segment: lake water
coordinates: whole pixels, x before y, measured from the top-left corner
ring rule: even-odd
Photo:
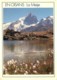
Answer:
[[[50,43],[50,41],[45,39],[46,40],[42,39],[44,40],[38,39],[40,40],[28,41],[4,41],[3,47],[4,45],[3,55],[4,59],[3,57],[4,61],[4,63],[9,60],[13,59],[17,59],[19,62],[20,63],[24,62],[33,61],[33,62],[38,59],[46,59],[47,56],[49,52],[49,50],[52,50],[53,49],[53,45],[51,41]]]

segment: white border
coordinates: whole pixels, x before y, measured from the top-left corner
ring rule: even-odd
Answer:
[[[50,79],[50,80],[57,80],[57,74],[56,75],[57,71],[56,71],[57,65],[56,65],[56,62],[57,62],[57,45],[55,45],[57,43],[57,37],[56,37],[57,36],[57,26],[56,25],[57,25],[57,22],[56,22],[57,21],[56,15],[57,13],[56,10],[57,8],[56,8],[57,4],[55,3],[56,1],[54,1],[52,0],[55,5],[54,7],[54,52],[55,52],[55,56],[54,57],[55,57],[54,62],[55,64],[54,64],[55,73],[54,72],[55,76],[51,75],[51,77],[50,76],[43,75],[43,76],[34,75],[38,77],[35,77],[30,75],[30,76],[28,76],[27,75],[26,76],[24,75],[24,77],[21,76],[20,77],[18,77],[19,75],[16,76],[14,75],[15,76],[11,75],[11,77],[9,75],[7,75],[3,77],[2,74],[0,74],[0,80],[3,79],[3,80],[10,80],[10,79],[13,79],[13,80],[20,79],[21,80],[22,79],[22,80],[35,80],[35,79],[38,80],[39,79],[39,80],[49,80]],[[1,46],[1,50],[0,53],[2,53],[3,52],[3,45],[2,45],[3,44],[3,36],[2,36],[3,35],[3,32],[2,32],[2,27],[0,29],[1,32],[0,32],[0,43],[2,44],[0,46]],[[2,12],[0,14],[1,21],[0,21],[0,26],[2,26],[2,17],[3,17]],[[0,58],[0,65],[2,65],[2,54],[1,54],[1,58]],[[0,73],[2,73],[2,66],[1,66],[1,68],[0,68]],[[2,11],[2,8],[0,8],[0,11]],[[0,6],[2,6],[0,2]],[[13,0],[12,1],[15,2]],[[2,35],[1,34],[2,34]],[[26,77],[27,76],[27,77]]]
[[[10,77],[54,77],[55,76],[55,74],[20,75],[19,73],[18,75],[3,75],[3,77],[9,77],[10,76]],[[54,3],[52,2],[52,3],[48,2],[46,3],[47,2],[43,3],[42,1],[41,3],[37,3],[41,5],[41,7],[40,8],[53,8],[53,12],[54,12]],[[4,2],[2,3],[2,10],[3,8],[16,8],[16,7],[12,7],[11,5],[10,7],[5,7],[5,3],[8,3],[6,2],[4,3]],[[28,7],[28,8],[36,8],[36,7],[33,7],[31,6],[31,7]],[[26,3],[29,3],[29,2],[24,2],[26,4]],[[30,3],[33,3],[33,2],[30,2]],[[20,8],[20,6],[17,7]],[[27,8],[26,6],[24,8]],[[23,7],[21,6],[22,9]],[[52,4],[50,5],[50,4]],[[2,13],[4,13],[2,12]],[[20,2],[19,2],[20,3]],[[22,2],[21,2],[22,3]],[[35,4],[35,3],[34,3]],[[49,5],[48,5],[49,4]],[[54,15],[54,14],[53,14]],[[2,57],[3,58],[3,57]]]

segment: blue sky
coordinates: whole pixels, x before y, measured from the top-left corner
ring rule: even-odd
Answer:
[[[36,16],[38,20],[39,20],[45,17],[49,16],[53,16],[53,8],[4,8],[3,11],[3,23],[5,23],[15,21],[22,17],[23,17],[29,14],[30,13],[31,13]]]

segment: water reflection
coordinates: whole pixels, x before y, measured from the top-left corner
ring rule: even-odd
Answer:
[[[16,59],[20,62],[25,61],[23,62],[32,61],[36,61],[34,60],[39,59],[46,58],[46,57],[48,53],[48,49],[52,49],[52,45],[51,42],[50,42],[47,40],[40,40],[36,41],[4,41],[4,62],[6,62],[8,60],[13,59],[11,58]]]

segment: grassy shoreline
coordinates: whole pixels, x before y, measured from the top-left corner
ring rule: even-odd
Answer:
[[[54,74],[54,70],[52,69],[54,69],[54,65],[53,54],[51,53],[49,53],[45,61],[43,58],[43,60],[39,60],[37,59],[34,63],[32,62],[28,62],[26,63],[24,62],[20,64],[18,64],[17,60],[12,59],[12,60],[7,61],[4,65],[3,74],[10,74],[8,75],[13,74]]]

